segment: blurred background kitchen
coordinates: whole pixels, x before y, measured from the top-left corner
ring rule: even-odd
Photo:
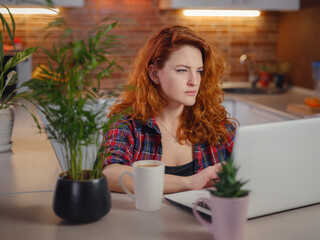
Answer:
[[[165,26],[176,24],[185,25],[200,32],[208,39],[217,43],[226,56],[229,66],[229,70],[225,76],[225,82],[248,82],[248,68],[239,63],[239,57],[245,53],[250,57],[254,65],[256,74],[267,65],[274,65],[278,62],[290,63],[290,68],[286,73],[286,82],[303,88],[313,89],[311,62],[320,60],[320,0],[277,0],[272,1],[252,0],[213,1],[145,0],[78,0],[62,1],[56,0],[57,4],[61,13],[68,21],[71,26],[79,35],[85,34],[102,19],[111,14],[115,20],[119,20],[121,26],[115,31],[125,36],[124,41],[128,47],[119,50],[119,58],[126,60],[132,60],[138,50],[152,33]],[[58,39],[53,35],[43,42],[43,29],[50,19],[50,15],[42,14],[15,14],[16,26],[17,26],[16,37],[22,48],[43,45],[49,47]],[[202,5],[209,8],[236,9],[262,9],[259,17],[203,17],[187,16],[183,15],[183,9],[193,8]],[[119,71],[114,73],[112,78],[106,79],[102,84],[102,88],[109,89],[116,87],[125,82],[125,77],[129,69],[126,62],[124,72]],[[40,51],[33,55],[30,65],[32,71],[40,64],[45,63],[44,54]],[[19,0],[10,0],[8,1],[0,1],[10,7],[26,5]]]

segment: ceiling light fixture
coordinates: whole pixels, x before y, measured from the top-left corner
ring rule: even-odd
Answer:
[[[184,10],[183,13],[186,16],[209,16],[228,17],[256,17],[260,16],[260,11],[256,10],[203,10],[205,9],[201,10],[200,9],[198,10]]]
[[[46,8],[9,8],[10,12],[13,14],[50,14],[52,15],[57,14],[59,13],[59,9],[56,8],[51,10]],[[0,8],[0,13],[3,14],[8,14],[8,10],[5,8]]]

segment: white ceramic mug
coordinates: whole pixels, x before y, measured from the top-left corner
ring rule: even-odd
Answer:
[[[161,207],[163,195],[164,171],[164,163],[160,161],[154,160],[141,160],[133,163],[133,172],[124,172],[120,174],[119,179],[120,184],[124,191],[132,198],[136,205],[136,209],[144,211],[155,211],[160,209]],[[125,175],[128,175],[133,178],[134,182],[134,194],[131,193],[124,185],[121,178]]]

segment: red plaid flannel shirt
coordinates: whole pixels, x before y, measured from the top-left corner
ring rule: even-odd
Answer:
[[[130,165],[136,161],[150,159],[161,161],[162,152],[161,133],[157,124],[154,118],[149,119],[145,125],[139,121],[132,119],[123,124],[122,120],[128,120],[129,116],[124,116],[122,119],[115,123],[114,127],[104,134],[103,140],[99,151],[100,159],[102,158],[104,162],[104,166],[115,163]],[[212,146],[206,143],[195,144],[194,151],[194,174],[209,166],[213,166],[217,163],[230,157],[232,152],[234,136],[234,128],[231,124],[225,125],[225,126],[229,133],[227,144],[219,144]],[[104,152],[111,152],[109,156],[104,157]]]

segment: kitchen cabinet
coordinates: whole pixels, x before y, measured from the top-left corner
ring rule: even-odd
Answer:
[[[4,4],[9,6],[12,5],[16,5],[20,7],[23,6],[39,6],[41,5],[37,5],[37,3],[42,4],[46,3],[46,1],[44,0],[31,0],[33,1],[27,0],[6,0],[4,1],[0,1]],[[84,6],[84,0],[53,0],[53,3],[58,7],[80,7]]]
[[[247,120],[247,125],[257,124],[264,123],[277,122],[289,120],[291,120],[279,114],[274,113],[269,111],[264,110],[254,107],[250,107],[248,117],[246,120]],[[237,114],[241,116],[241,113],[239,113]]]
[[[160,0],[159,5],[160,9],[202,9],[210,9],[208,8],[215,9],[254,9],[278,11],[285,11],[300,10],[300,0],[267,0],[269,1],[263,0],[196,0],[198,1],[190,0]]]
[[[267,0],[269,1],[263,0],[237,0],[239,1],[234,1],[232,2],[237,2],[236,4],[241,8],[249,9],[253,9],[268,10],[282,11],[299,10],[300,8],[300,0]]]
[[[229,112],[231,116],[232,117],[238,120],[241,126],[248,125],[267,123],[274,122],[285,121],[295,119],[294,117],[289,117],[285,114],[281,114],[280,112],[274,111],[269,110],[261,106],[262,107],[259,106],[248,104],[244,102],[233,100],[224,100],[223,103],[228,113]]]
[[[32,73],[32,56],[19,63],[15,66],[11,68],[10,68],[8,72],[14,71],[17,72],[18,76],[18,80],[16,84],[8,86],[7,87],[4,92],[5,96],[11,93],[16,90],[17,94],[25,91],[29,89],[26,87],[21,87],[22,84],[27,81],[31,79]],[[12,56],[12,52],[8,53],[5,53],[4,58],[4,63],[6,63],[10,60]],[[5,80],[7,77],[7,72],[4,77]]]
[[[18,3],[16,2],[20,0],[3,0],[0,2],[5,5],[11,5],[16,4]]]
[[[18,75],[17,89],[17,93],[20,93],[25,91],[29,89],[26,87],[19,88],[23,83],[31,79],[32,75],[32,56],[30,57],[22,62],[21,62],[18,64],[17,64],[16,68]]]

